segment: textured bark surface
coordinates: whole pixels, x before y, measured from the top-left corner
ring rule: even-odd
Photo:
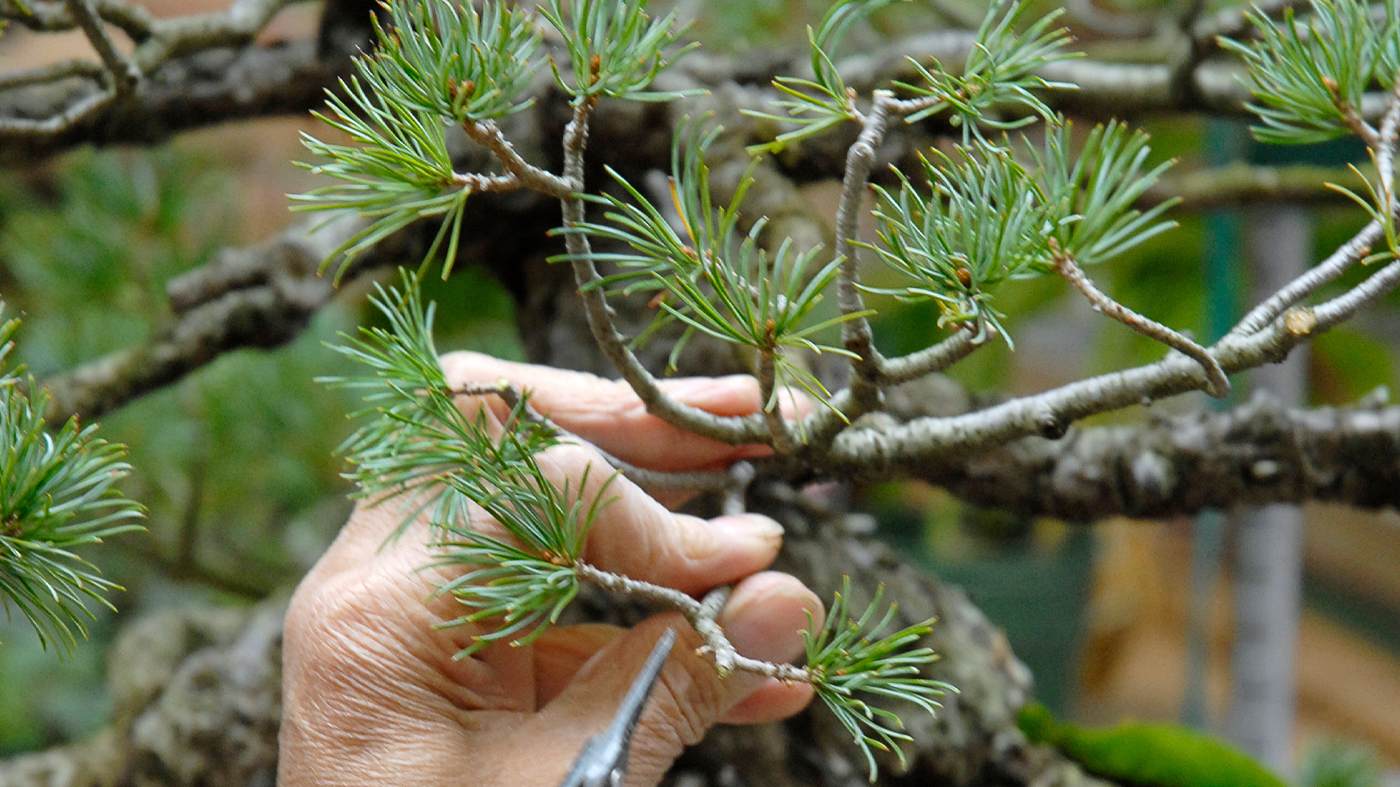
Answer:
[[[195,787],[270,787],[274,784],[281,695],[281,623],[286,601],[276,599],[248,611],[217,608],[162,610],[125,626],[109,657],[108,680],[114,711],[108,726],[92,737],[73,744],[0,762],[0,787]]]

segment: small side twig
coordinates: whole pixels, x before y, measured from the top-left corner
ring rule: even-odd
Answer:
[[[885,360],[879,382],[882,387],[894,387],[942,371],[965,358],[980,347],[985,346],[997,333],[994,327],[984,325],[979,328],[975,323],[969,323],[965,327],[937,344],[902,357]]]
[[[1378,300],[1400,285],[1400,260],[1390,263],[1345,293],[1323,303],[1308,311],[1315,315],[1317,325],[1304,333],[1313,333],[1328,329],[1351,318],[1362,309]],[[1289,316],[1301,310],[1294,310],[1285,315],[1285,319]],[[1297,333],[1291,326],[1290,331]]]
[[[634,579],[618,574],[599,569],[582,561],[576,561],[573,566],[579,578],[610,591],[666,605],[682,613],[693,623],[702,613],[702,604],[690,596],[677,590]]]
[[[134,90],[141,78],[141,72],[135,63],[118,50],[107,33],[102,20],[98,16],[91,0],[66,0],[67,7],[98,54],[112,78],[112,88],[118,96],[125,95]]]
[[[610,591],[666,605],[682,613],[701,636],[704,643],[699,654],[712,660],[721,678],[726,678],[736,670],[748,672],[789,682],[814,683],[813,677],[807,669],[790,665],[757,660],[740,655],[729,640],[717,620],[732,591],[731,587],[723,586],[710,591],[701,602],[679,591],[602,570],[580,561],[573,564],[579,578]]]
[[[694,618],[691,622],[706,644],[702,649],[702,654],[712,658],[717,672],[721,678],[726,678],[733,672],[738,655],[736,650],[727,638],[717,621],[718,616],[732,594],[732,587],[727,585],[713,589],[704,597]]]
[[[876,90],[869,112],[857,116],[862,126],[859,136],[848,150],[841,193],[835,218],[834,254],[843,260],[837,287],[838,307],[843,315],[851,315],[865,310],[859,287],[859,259],[857,247],[860,207],[875,160],[876,152],[883,139],[889,119],[893,94],[886,90]],[[871,382],[878,374],[881,360],[873,342],[873,333],[866,317],[855,317],[842,323],[842,338],[845,348],[856,355],[853,365],[856,375],[851,387],[857,399],[878,399],[878,388]]]
[[[1052,238],[1051,249],[1058,273],[1087,299],[1095,310],[1130,327],[1140,333],[1172,347],[1200,363],[1205,372],[1207,393],[1216,398],[1222,398],[1229,394],[1230,386],[1228,378],[1218,362],[1205,348],[1179,332],[1143,316],[1120,304],[1095,287],[1070,255],[1062,251]]]
[[[730,466],[728,473],[730,484],[725,491],[722,503],[722,511],[725,516],[732,516],[742,514],[747,510],[746,503],[746,494],[749,486],[756,476],[756,469],[752,463],[744,461]]]
[[[1395,210],[1394,174],[1397,139],[1397,131],[1400,127],[1400,79],[1397,79],[1390,93],[1387,109],[1380,122],[1378,136],[1378,146],[1372,151],[1377,168],[1381,189],[1381,196],[1385,204],[1380,206],[1383,214],[1393,217]]]
[[[557,199],[568,199],[575,189],[567,177],[561,177],[528,163],[515,150],[493,120],[462,123],[462,128],[468,138],[488,149],[499,161],[508,174],[508,179],[495,177],[502,184],[510,183],[510,187],[524,187]],[[478,178],[488,178],[492,176],[474,176]],[[459,176],[466,179],[473,176]]]
[[[88,120],[114,102],[116,98],[115,90],[104,89],[76,101],[55,114],[43,119],[13,118],[0,118],[0,135],[22,139],[56,137]]]
[[[72,59],[33,69],[0,75],[0,91],[33,85],[54,82],[71,78],[85,78],[98,81],[107,73],[101,66],[88,60]]]
[[[874,382],[882,388],[894,387],[944,370],[986,344],[987,340],[995,336],[995,330],[987,326],[982,339],[978,342],[976,329],[961,330],[939,343],[902,357],[883,361],[880,375]],[[873,410],[856,399],[849,387],[836,394],[819,409],[807,417],[800,428],[802,433],[808,435],[810,446],[825,450],[842,430],[855,420]]]
[[[1295,279],[1249,312],[1228,334],[1226,338],[1237,339],[1260,332],[1292,306],[1339,277],[1355,263],[1369,254],[1374,243],[1384,238],[1384,229],[1378,221],[1372,221],[1319,264]]]
[[[837,285],[838,307],[843,315],[852,315],[865,310],[859,287],[858,229],[862,202],[876,158],[876,153],[884,138],[890,119],[895,116],[907,116],[933,104],[932,98],[898,100],[890,90],[873,91],[871,108],[866,114],[855,110],[851,94],[852,111],[862,128],[858,137],[848,150],[841,192],[835,218],[834,255],[843,260]],[[857,357],[851,363],[856,376],[851,385],[852,396],[867,413],[878,406],[880,391],[878,381],[882,374],[884,360],[874,345],[872,328],[865,316],[856,316],[841,324],[843,346]]]
[[[1374,151],[1381,147],[1380,134],[1362,115],[1360,109],[1344,98],[1336,81],[1324,76],[1321,81],[1330,94],[1334,105],[1349,128],[1370,148]]]
[[[498,175],[494,174],[464,173],[454,173],[452,185],[467,189],[472,193],[499,192],[515,190],[523,187],[521,180],[513,174]]]
[[[1355,235],[1320,263],[1295,279],[1249,312],[1228,334],[1227,338],[1236,339],[1261,331],[1291,307],[1337,278],[1354,264],[1371,253],[1373,245],[1386,237],[1386,228],[1380,221],[1372,220]],[[1400,209],[1400,203],[1395,199],[1394,172],[1396,147],[1400,142],[1400,80],[1396,81],[1389,98],[1388,106],[1373,140],[1369,140],[1381,183],[1382,199],[1387,203],[1381,207],[1392,221]],[[1348,317],[1355,312],[1350,303],[1369,302],[1373,291],[1385,292],[1396,285],[1388,280],[1390,265],[1365,283],[1329,302],[1324,314],[1347,312]]]
[[[775,396],[776,384],[776,349],[771,347],[760,350],[757,377],[759,383],[762,414],[774,447],[777,452],[784,455],[791,454],[795,448],[795,441]]]

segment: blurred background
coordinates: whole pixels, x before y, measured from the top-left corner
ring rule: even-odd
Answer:
[[[1039,699],[1064,716],[1094,725],[1132,718],[1180,721],[1239,740],[1285,773],[1312,773],[1320,761],[1347,764],[1362,784],[1400,783],[1400,515],[1322,506],[1149,522],[1116,519],[1083,526],[977,509],[923,484],[892,483],[855,490],[861,505],[876,515],[882,535],[932,571],[967,590],[1034,672]],[[98,611],[91,638],[68,660],[42,650],[23,619],[0,620],[0,758],[82,737],[105,721],[103,672],[107,645],[123,621],[157,608],[202,603],[245,605],[290,589],[338,530],[350,510],[335,448],[351,429],[352,396],[312,379],[345,372],[344,361],[324,345],[370,318],[358,293],[346,292],[294,344],[273,352],[240,351],[101,420],[103,437],[128,444],[135,470],[124,491],[150,509],[149,534],[117,538],[90,557],[127,591],[113,598],[119,612]],[[0,174],[0,296],[24,318],[18,355],[39,378],[139,341],[166,309],[165,280],[206,263],[220,246],[261,241],[289,224],[285,195],[318,185],[291,161],[305,159],[297,132],[326,129],[299,117],[190,132],[162,149],[85,151]],[[1308,204],[1177,210],[1180,226],[1091,275],[1118,300],[1162,322],[1213,340],[1281,273],[1319,260],[1362,225],[1364,216],[1334,199]],[[952,369],[952,376],[977,391],[1025,394],[1161,356],[1160,346],[1096,316],[1049,279],[1008,286],[998,297],[1018,342],[1015,353],[998,344]],[[1400,296],[1394,295],[1356,321],[1320,337],[1290,364],[1237,386],[1236,403],[1254,386],[1303,405],[1345,404],[1394,386],[1400,337]],[[1154,157],[1179,159],[1177,175],[1244,164],[1339,169],[1365,157],[1360,147],[1266,150],[1251,142],[1244,123],[1196,116],[1138,118],[1154,135]],[[1282,753],[1232,727],[1232,707],[1247,676],[1236,672],[1259,592],[1302,599],[1252,646],[1281,657],[1296,698]],[[819,0],[680,0],[705,47],[732,52],[758,46],[798,51],[824,6]],[[438,346],[522,358],[509,295],[485,276],[468,271],[427,293],[440,302]],[[977,19],[985,3],[913,1],[891,9],[851,37],[848,52],[878,46],[883,36],[936,27],[958,13]],[[12,29],[0,36],[0,68],[7,71],[90,54],[81,34],[36,36]],[[934,339],[930,312],[882,299],[875,331],[887,353],[906,353]],[[1104,26],[1163,3],[1070,4],[1076,35],[1092,50]],[[1251,531],[1282,549],[1282,580],[1263,586],[1249,570]],[[300,4],[283,13],[263,35],[299,37],[315,30],[316,4]],[[226,0],[147,0],[157,16],[221,9]],[[1210,406],[1202,396],[1154,404],[1157,414]],[[813,203],[835,206],[835,183],[807,187]],[[1142,419],[1142,407],[1096,419],[1098,423]]]

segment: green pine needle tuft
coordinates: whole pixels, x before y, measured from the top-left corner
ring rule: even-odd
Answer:
[[[397,0],[387,4],[390,25],[376,24],[376,50],[355,60],[357,74],[326,95],[331,114],[312,113],[351,138],[353,145],[332,144],[303,133],[303,143],[312,153],[329,161],[309,168],[315,173],[328,175],[343,182],[294,196],[297,211],[351,210],[373,220],[332,253],[324,264],[340,256],[337,280],[357,257],[388,236],[421,219],[442,216],[442,226],[424,261],[426,266],[446,239],[444,276],[455,258],[464,205],[471,192],[454,171],[444,136],[447,126],[497,119],[525,109],[534,99],[521,99],[533,77],[540,36],[529,13],[496,0],[486,0],[479,11],[470,3],[461,6],[449,0]]]
[[[435,565],[463,565],[472,569],[440,588],[440,593],[449,593],[474,611],[447,623],[443,627],[499,619],[499,627],[475,637],[473,643],[458,654],[461,659],[494,642],[507,641],[514,645],[528,644],[544,633],[579,592],[579,581],[574,565],[581,559],[589,530],[610,499],[605,496],[614,475],[604,482],[586,506],[584,494],[591,468],[586,469],[575,491],[567,481],[561,490],[551,483],[531,453],[516,461],[510,458],[521,452],[513,431],[508,429],[500,440],[503,451],[482,456],[481,471],[455,475],[447,482],[459,493],[472,501],[506,529],[513,541],[502,540],[458,523],[446,525],[442,539],[435,544],[442,557]]]
[[[608,501],[605,494],[612,478],[603,483],[586,506],[582,495],[590,477],[587,470],[574,490],[567,482],[560,490],[548,479],[536,456],[558,442],[553,431],[526,418],[528,396],[523,397],[498,429],[492,427],[484,408],[472,419],[462,413],[440,367],[432,340],[433,305],[423,306],[417,275],[404,271],[402,288],[379,288],[371,300],[388,321],[388,328],[367,328],[338,351],[366,365],[373,374],[357,378],[325,378],[323,382],[360,389],[370,407],[354,415],[370,419],[341,446],[352,469],[346,474],[360,486],[356,496],[401,506],[404,516],[395,536],[426,511],[439,560],[431,565],[467,565],[471,569],[439,589],[474,610],[444,626],[499,619],[499,626],[481,635],[458,655],[465,658],[491,642],[528,643],[544,632],[579,591],[574,565],[581,557],[589,529]],[[474,530],[471,517],[473,505],[504,527],[508,539]]]
[[[1104,262],[1175,226],[1161,217],[1176,202],[1168,201],[1142,212],[1132,206],[1172,163],[1148,166],[1148,136],[1115,122],[1092,129],[1077,153],[1070,149],[1072,126],[1067,122],[1049,129],[1043,151],[1032,151],[1030,167],[1015,159],[1009,146],[974,140],[956,159],[937,151],[921,161],[930,190],[926,197],[902,172],[897,193],[876,185],[880,245],[871,247],[889,266],[915,282],[899,289],[867,288],[910,301],[933,300],[941,307],[940,325],[973,324],[980,329],[994,328],[1009,345],[1012,341],[992,303],[996,287],[1007,281],[1038,276],[1054,270],[1051,240],[1083,265]]]
[[[562,36],[570,56],[573,79],[566,80],[551,58],[551,68],[560,87],[578,100],[612,97],[640,101],[668,101],[705,91],[651,91],[651,84],[659,74],[695,47],[695,43],[680,45],[678,40],[685,27],[677,24],[678,13],[674,10],[661,19],[654,19],[645,12],[645,0],[571,0],[566,4],[558,0],[550,0],[548,7],[541,7],[540,12]]]
[[[821,133],[857,116],[851,103],[852,97],[832,59],[843,38],[853,25],[867,18],[881,8],[890,4],[894,0],[837,0],[826,12],[815,29],[807,27],[813,80],[779,76],[772,85],[787,96],[773,103],[784,112],[780,114],[743,109],[745,115],[797,126],[792,130],[779,134],[772,142],[749,147],[749,153],[776,153],[793,143]]]
[[[351,468],[345,475],[360,487],[354,496],[383,503],[390,500],[405,507],[402,527],[426,510],[432,523],[443,527],[467,522],[467,501],[450,482],[457,475],[475,471],[482,455],[495,454],[515,462],[557,443],[551,431],[513,417],[512,442],[503,448],[491,437],[482,419],[471,419],[461,412],[440,366],[431,335],[435,306],[422,304],[418,276],[402,270],[402,289],[377,287],[370,301],[388,321],[388,328],[361,328],[359,338],[346,337],[348,344],[333,349],[365,365],[372,372],[369,376],[321,378],[321,382],[360,390],[368,407],[350,416],[369,419],[339,447]]]
[[[894,712],[868,704],[854,695],[859,692],[911,704],[933,715],[941,706],[937,699],[957,689],[948,684],[920,677],[923,668],[937,660],[937,655],[929,648],[906,649],[931,631],[932,619],[874,640],[893,620],[898,608],[892,603],[877,620],[885,589],[881,584],[869,606],[858,618],[852,617],[850,607],[850,577],[845,576],[821,631],[804,631],[808,670],[813,674],[816,693],[852,735],[868,764],[870,782],[876,779],[877,765],[871,748],[894,752],[903,766],[906,758],[898,742],[912,740],[902,730],[902,721]]]
[[[671,365],[696,331],[734,345],[775,353],[777,380],[774,393],[787,385],[801,386],[821,402],[831,395],[814,376],[782,354],[784,348],[853,355],[844,348],[816,342],[812,337],[847,320],[870,315],[867,310],[816,322],[807,321],[828,287],[839,276],[842,257],[820,262],[821,246],[798,252],[790,239],[784,239],[773,252],[763,249],[759,242],[767,219],[757,220],[746,234],[738,229],[744,195],[754,181],[746,172],[727,207],[714,208],[705,151],[722,129],[702,130],[699,123],[689,122],[678,127],[672,149],[672,199],[684,230],[678,231],[657,207],[615,171],[608,170],[630,199],[607,194],[585,198],[605,206],[607,223],[585,222],[555,230],[556,234],[576,233],[627,244],[632,252],[590,253],[590,260],[617,264],[622,270],[600,282],[625,292],[656,291],[657,322],[638,339],[643,341],[662,324],[678,319],[687,329],[672,351]],[[778,405],[775,397],[764,405],[769,410]],[[553,259],[573,260],[568,254]]]
[[[112,608],[105,594],[120,587],[101,577],[97,569],[74,551],[120,533],[143,529],[133,521],[142,517],[143,507],[121,495],[114,485],[129,472],[124,446],[95,438],[96,425],[81,427],[75,416],[55,432],[47,430],[43,414],[49,398],[42,389],[32,400],[22,391],[18,372],[3,372],[4,360],[11,350],[18,320],[0,321],[0,605],[8,616],[15,607],[31,622],[44,648],[52,644],[70,654],[78,636],[87,636],[86,620],[93,617],[86,604],[90,600]],[[30,377],[25,387],[33,391],[36,382]]]
[[[1240,55],[1249,70],[1246,82],[1255,101],[1249,107],[1263,123],[1252,128],[1256,140],[1276,144],[1304,144],[1320,142],[1347,135],[1355,130],[1351,119],[1360,115],[1364,93],[1374,89],[1390,92],[1400,74],[1400,9],[1393,2],[1383,3],[1384,18],[1372,17],[1372,5],[1362,0],[1313,0],[1311,14],[1300,20],[1289,8],[1280,24],[1256,10],[1247,13],[1257,32],[1257,39],[1245,43],[1221,37],[1221,46]]]
[[[1079,55],[1064,50],[1070,40],[1067,30],[1056,24],[1064,9],[1057,9],[1036,21],[1023,33],[1017,33],[1017,26],[1031,6],[1026,0],[994,0],[976,34],[973,46],[959,76],[948,73],[934,60],[931,69],[911,58],[910,62],[923,79],[919,84],[895,83],[915,95],[936,99],[933,105],[908,117],[905,121],[912,123],[945,111],[953,112],[952,124],[963,126],[964,143],[980,135],[981,126],[1004,131],[1029,125],[1039,119],[1051,121],[1056,115],[1033,91],[1054,89],[1077,90],[1074,84],[1048,81],[1034,73],[1047,63]],[[1030,114],[1012,121],[999,120],[995,111],[1008,106],[1019,107]]]

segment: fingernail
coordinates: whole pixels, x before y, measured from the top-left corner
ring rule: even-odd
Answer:
[[[779,523],[768,517],[756,514],[743,514],[741,515],[723,516],[711,520],[711,525],[723,536],[734,539],[753,541],[767,546],[781,541],[785,531]]]

